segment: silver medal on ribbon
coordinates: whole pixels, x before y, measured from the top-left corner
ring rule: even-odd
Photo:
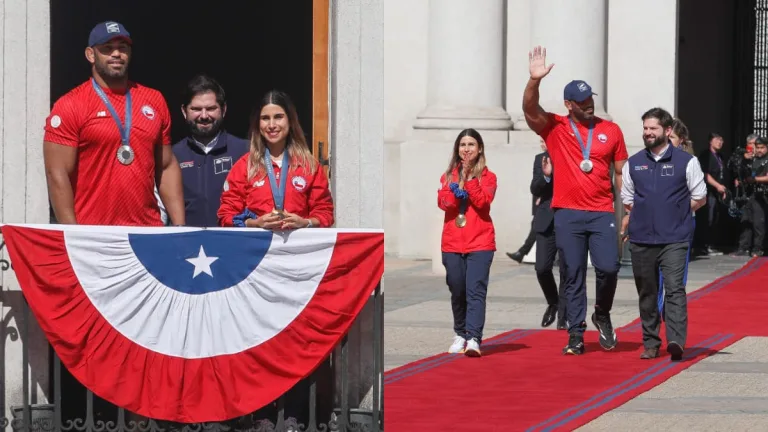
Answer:
[[[132,163],[134,159],[135,155],[134,151],[131,146],[127,145],[123,145],[118,148],[117,154],[117,158],[120,163],[124,165],[128,165]]]
[[[580,168],[583,172],[588,173],[593,169],[593,164],[591,160],[585,159],[580,164]]]

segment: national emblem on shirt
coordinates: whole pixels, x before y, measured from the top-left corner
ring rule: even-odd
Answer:
[[[603,133],[599,133],[597,137],[599,142],[603,143],[606,143],[608,138],[606,134]]]
[[[147,105],[143,105],[141,109],[142,114],[148,119],[152,121],[155,117],[155,112],[154,110],[151,106]]]
[[[296,176],[292,178],[292,184],[295,189],[300,192],[304,190],[306,188],[307,184],[306,180],[304,177],[300,176]]]

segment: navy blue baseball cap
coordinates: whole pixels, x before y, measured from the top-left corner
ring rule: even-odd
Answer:
[[[564,100],[566,100],[578,102],[582,102],[592,96],[597,94],[593,92],[591,86],[584,81],[580,80],[573,80],[565,86],[564,91]]]
[[[90,33],[88,42],[88,46],[91,47],[105,43],[115,38],[124,38],[128,43],[132,43],[129,33],[122,24],[112,21],[105,21],[107,22],[100,23],[95,26]]]

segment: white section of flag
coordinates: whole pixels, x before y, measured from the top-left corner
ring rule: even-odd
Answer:
[[[126,232],[93,232],[70,230],[64,232],[67,250],[75,273],[86,294],[105,319],[121,334],[146,349],[167,355],[191,359],[238,353],[254,347],[274,337],[294,320],[312,298],[329,265],[336,241],[336,232],[329,230],[298,230],[286,235],[274,234],[270,248],[256,270],[240,283],[228,289],[200,295],[184,294],[167,287],[147,272],[132,250]]]

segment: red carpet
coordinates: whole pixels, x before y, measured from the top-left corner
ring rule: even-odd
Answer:
[[[385,374],[385,429],[399,432],[420,431],[570,431],[627,402],[708,356],[746,336],[768,336],[768,327],[764,323],[764,315],[768,302],[768,267],[766,259],[754,259],[730,275],[721,278],[689,295],[689,337],[683,362],[670,362],[668,354],[654,360],[639,360],[643,342],[637,320],[617,330],[619,344],[615,350],[607,352],[599,348],[597,332],[589,330],[585,336],[586,353],[580,357],[562,355],[561,350],[567,341],[566,332],[547,330],[515,330],[487,340],[484,344],[484,356],[478,360],[457,355],[442,354],[400,367]]]

